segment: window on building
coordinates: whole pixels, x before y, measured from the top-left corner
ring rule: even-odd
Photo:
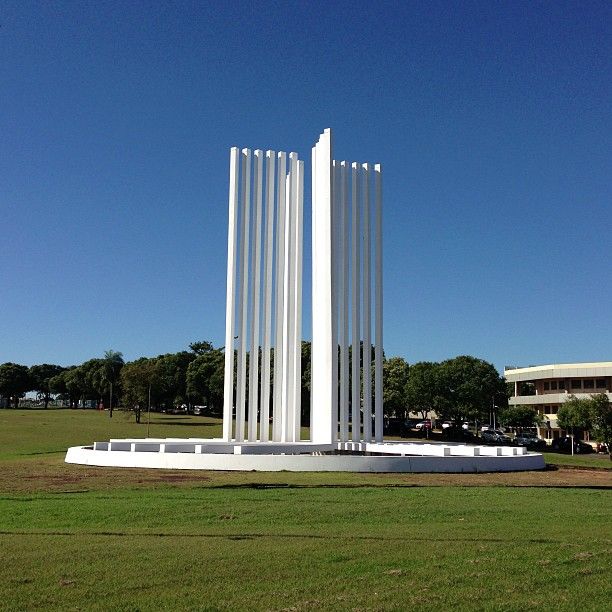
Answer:
[[[558,406],[551,406],[551,414],[557,414],[558,412]]]
[[[544,387],[543,387],[545,391],[548,391],[550,389],[550,385],[549,382],[544,382]]]
[[[571,388],[574,389],[581,389],[582,387],[582,381],[578,379],[573,379],[571,382]]]
[[[558,389],[560,390],[564,390],[565,388],[565,381],[563,380],[559,380],[558,383]]]
[[[586,379],[583,381],[583,385],[584,389],[594,389],[595,387],[594,380],[590,379]]]
[[[597,379],[596,384],[596,388],[600,389],[604,389],[606,388],[606,384],[605,379]]]
[[[553,390],[557,390],[557,381],[551,381],[550,384],[550,389]]]

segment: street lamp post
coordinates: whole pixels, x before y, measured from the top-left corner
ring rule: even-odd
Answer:
[[[148,412],[147,433],[147,438],[149,437],[150,425],[150,419],[151,399],[151,384],[149,384],[148,391]]]

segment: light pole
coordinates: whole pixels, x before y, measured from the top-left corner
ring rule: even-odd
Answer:
[[[149,382],[148,393],[148,412],[147,433],[147,438],[149,438],[150,424],[150,419],[151,399],[151,385]]]

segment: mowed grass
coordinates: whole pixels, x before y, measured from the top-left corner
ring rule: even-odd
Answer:
[[[95,468],[63,464],[66,447],[112,437],[146,436],[146,425],[134,425],[117,412],[109,424],[108,412],[58,411],[0,411],[0,609],[197,610],[374,610],[493,609],[608,610],[612,595],[609,578],[612,573],[612,479],[609,471],[559,470],[518,474],[420,475],[353,474],[225,473]],[[220,435],[219,422],[203,418],[156,415],[151,427],[151,436],[199,437]]]

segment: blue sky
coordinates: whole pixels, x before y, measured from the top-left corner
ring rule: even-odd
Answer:
[[[113,348],[129,359],[184,349],[192,340],[207,339],[222,346],[224,329],[228,159],[231,145],[298,151],[309,167],[310,149],[324,127],[334,128],[335,158],[383,163],[385,177],[385,352],[415,362],[471,354],[504,365],[612,359],[611,173],[612,95],[612,5],[608,2],[310,2],[306,3],[26,2],[0,2],[0,289],[0,362],[76,364]]]

